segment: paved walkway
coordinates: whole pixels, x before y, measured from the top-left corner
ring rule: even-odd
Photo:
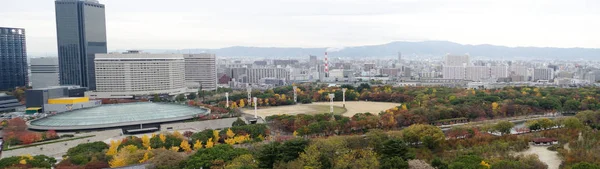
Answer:
[[[116,129],[112,130],[108,130],[102,131],[77,134],[76,137],[83,136],[96,135],[92,137],[80,139],[68,141],[49,144],[42,145],[31,147],[5,151],[2,152],[2,158],[14,156],[19,156],[28,154],[33,155],[45,155],[57,158],[61,158],[66,153],[68,149],[76,146],[79,144],[86,143],[90,142],[103,141],[108,138],[112,137],[116,137],[120,135],[121,131],[120,129]]]

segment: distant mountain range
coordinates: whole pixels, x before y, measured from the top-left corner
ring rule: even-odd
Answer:
[[[452,42],[444,41],[436,41],[406,42],[398,41],[380,45],[361,46],[347,47],[328,51],[329,57],[349,57],[353,58],[376,57],[395,57],[399,51],[405,56],[412,57],[422,56],[433,57],[439,57],[444,56],[448,53],[455,54],[465,54],[467,53],[476,58],[483,59],[548,59],[571,60],[600,60],[600,49],[594,48],[567,48],[535,47],[512,47],[489,45],[464,45]],[[226,48],[214,49],[193,49],[171,50],[145,49],[144,51],[152,53],[192,53],[205,52],[214,53],[218,56],[242,56],[253,57],[276,58],[282,57],[287,58],[292,58],[311,55],[322,56],[329,48],[290,48],[268,47],[251,47],[235,46]]]

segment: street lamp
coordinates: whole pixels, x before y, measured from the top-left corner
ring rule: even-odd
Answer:
[[[297,103],[297,92],[296,89],[297,91],[297,86],[293,86],[294,101],[294,103]]]
[[[335,96],[335,94],[331,93],[329,94],[330,102],[330,111],[332,115],[333,118],[334,109],[333,108],[333,100]]]
[[[225,93],[226,99],[226,108],[229,108],[229,101],[228,96],[229,98],[229,93],[227,92]]]
[[[247,88],[247,92],[248,102],[251,102],[251,98],[252,100],[251,96],[251,92],[252,90],[250,86],[248,84]]]
[[[254,117],[256,120],[257,116],[257,97],[255,97],[253,98],[254,106]]]
[[[343,96],[343,106],[345,109],[345,93],[347,90],[347,88],[342,88]]]

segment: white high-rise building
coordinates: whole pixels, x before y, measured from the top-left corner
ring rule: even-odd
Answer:
[[[157,54],[141,53],[138,51],[130,51],[125,53],[96,54],[95,59],[96,81],[96,91],[90,92],[86,92],[86,96],[92,98],[131,98],[135,96],[144,96],[158,94],[162,94],[175,95],[185,93],[186,89],[185,84],[185,62],[182,54]]]
[[[464,66],[444,66],[443,69],[443,78],[446,79],[465,79],[465,72],[466,70]]]
[[[528,67],[524,66],[516,65],[514,65],[510,67],[510,71],[514,73],[514,74],[519,76],[523,76],[527,77],[528,75]]]
[[[509,76],[508,69],[508,67],[506,66],[490,66],[490,74],[491,78],[505,78]]]
[[[470,66],[465,68],[466,70],[465,80],[478,81],[482,81],[490,78],[490,68],[486,66]]]
[[[468,55],[453,55],[447,54],[445,58],[445,65],[443,66],[470,66],[470,56]]]
[[[197,88],[201,85],[203,90],[216,90],[217,86],[216,63],[216,58],[215,54],[204,53],[202,54],[184,54],[185,66],[185,77],[186,85],[190,87]]]
[[[535,68],[533,72],[533,81],[544,80],[550,80],[554,79],[554,70],[550,68]]]
[[[248,68],[247,71],[248,82],[256,84],[260,83],[260,79],[266,78],[283,79],[287,83],[290,79],[290,72],[288,69],[284,68]]]
[[[59,66],[57,57],[45,57],[41,58],[31,58],[30,63],[31,76],[30,80],[32,83],[32,88],[34,89],[45,88],[53,86],[60,86],[59,79]]]

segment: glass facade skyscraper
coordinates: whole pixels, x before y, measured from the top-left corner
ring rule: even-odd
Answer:
[[[60,79],[61,85],[77,85],[88,88],[95,91],[95,74],[94,59],[96,53],[107,53],[105,16],[105,6],[94,0],[56,0],[55,5],[57,32],[57,37]]]
[[[11,89],[22,86],[27,86],[28,82],[28,71],[26,45],[26,41],[25,30],[21,28],[16,28],[0,27],[0,90]]]

